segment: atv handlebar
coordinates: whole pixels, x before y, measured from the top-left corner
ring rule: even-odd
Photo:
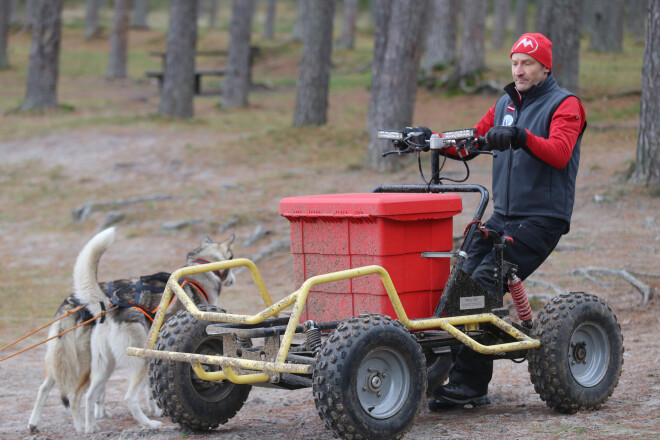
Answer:
[[[378,139],[384,139],[391,140],[396,149],[394,150],[382,153],[383,157],[392,154],[403,154],[416,152],[439,151],[444,151],[453,147],[458,155],[461,159],[469,155],[478,154],[492,154],[484,137],[482,136],[476,136],[476,128],[442,132],[442,136],[435,134],[431,135],[430,139],[427,139],[423,131],[413,131],[412,127],[401,130],[378,130]]]

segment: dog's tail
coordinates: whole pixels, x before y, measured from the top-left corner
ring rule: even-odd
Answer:
[[[111,227],[95,235],[85,246],[78,255],[74,268],[73,276],[74,286],[74,295],[80,301],[86,304],[92,314],[96,315],[102,311],[101,302],[106,306],[110,303],[107,297],[99,285],[97,278],[97,271],[100,258],[114,240],[115,236],[115,228]]]

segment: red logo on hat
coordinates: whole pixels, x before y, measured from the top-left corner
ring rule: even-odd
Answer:
[[[526,36],[519,41],[513,49],[512,52],[516,51],[521,45],[522,45],[527,54],[534,53],[538,48],[538,44],[536,40],[532,37],[528,36]],[[532,48],[529,51],[528,48]]]

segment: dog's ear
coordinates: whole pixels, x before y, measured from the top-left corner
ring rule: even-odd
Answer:
[[[230,237],[225,240],[226,244],[231,247],[233,245],[235,238],[235,234],[232,234]]]
[[[206,236],[202,242],[202,246],[204,246],[209,245],[213,243],[213,240],[208,236]]]

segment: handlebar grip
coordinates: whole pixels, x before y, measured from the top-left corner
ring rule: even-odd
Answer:
[[[492,151],[492,149],[488,144],[485,137],[483,136],[478,136],[476,140],[477,145],[480,150],[488,151]]]

